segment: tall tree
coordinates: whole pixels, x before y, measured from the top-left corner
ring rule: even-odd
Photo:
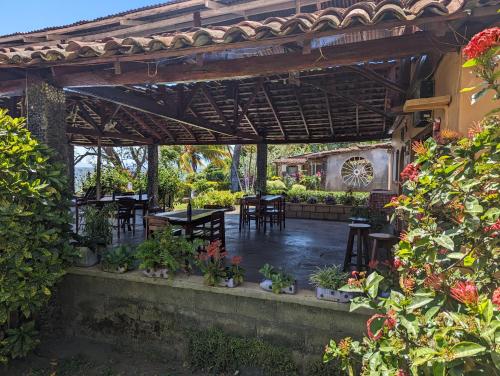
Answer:
[[[199,166],[204,166],[207,161],[219,167],[224,167],[224,159],[231,157],[229,153],[223,146],[215,145],[185,145],[182,150],[179,161],[180,168],[187,173],[196,173]]]
[[[242,146],[240,145],[235,145],[233,151],[231,167],[230,173],[230,177],[231,191],[236,192],[240,190],[240,186],[239,171],[240,161]]]

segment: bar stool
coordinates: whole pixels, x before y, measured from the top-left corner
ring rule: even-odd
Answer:
[[[387,253],[387,257],[391,262],[393,258],[392,251],[392,247],[398,242],[398,238],[393,235],[385,233],[373,233],[368,236],[374,242],[372,243],[371,258],[370,256],[371,261],[377,261],[377,253],[380,248],[385,249]]]
[[[344,271],[348,271],[348,267],[352,265],[356,265],[357,269],[357,270],[361,270],[362,267],[367,267],[369,262],[368,244],[369,229],[372,227],[368,224],[362,223],[354,223],[349,225],[349,231],[348,240],[345,258],[344,263]],[[356,253],[354,253],[354,241],[356,237],[357,242]],[[356,264],[352,263],[352,257],[356,257]]]

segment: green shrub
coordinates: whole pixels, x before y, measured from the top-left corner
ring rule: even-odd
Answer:
[[[103,193],[110,194],[114,192],[128,192],[128,182],[132,183],[133,189],[137,191],[145,185],[146,180],[144,177],[142,183],[140,178],[134,178],[130,171],[124,169],[120,169],[113,166],[104,166],[101,172],[101,190]],[[94,172],[82,178],[80,186],[82,190],[85,191],[96,185],[96,173]]]
[[[238,197],[242,197],[242,193],[235,194],[229,191],[209,191],[198,196],[194,198],[192,203],[194,207],[198,208],[202,208],[208,205],[214,206],[229,207],[233,206],[237,203]]]
[[[367,205],[369,194],[368,192],[355,192],[351,193],[345,192],[316,191],[298,189],[294,188],[287,192],[288,202],[307,202],[315,200],[320,203],[332,204],[332,202],[337,204],[344,205],[364,206]]]
[[[48,302],[55,284],[64,273],[72,251],[68,243],[69,226],[70,220],[69,215],[68,184],[63,172],[62,166],[53,163],[49,149],[32,138],[22,119],[13,119],[1,109],[0,114],[0,353],[0,362],[6,362],[12,358],[23,357],[38,344],[33,320],[37,314]]]
[[[268,181],[267,182],[267,192],[270,194],[281,194],[285,193],[287,189],[285,183],[280,180],[270,180]]]
[[[265,375],[274,376],[291,376],[298,375],[298,370],[291,352],[284,348],[268,344],[258,339],[242,338],[228,335],[219,329],[211,329],[206,331],[194,331],[189,334],[188,356],[191,367],[195,370],[200,370],[212,375],[229,374],[234,374],[243,367],[253,367],[262,369]]]
[[[173,202],[182,195],[182,186],[179,171],[174,168],[170,166],[160,166],[158,172],[158,186],[160,203],[166,205],[167,203],[163,201],[166,200],[166,196],[169,196]]]
[[[305,191],[307,190],[306,186],[299,184],[293,184],[290,189],[291,191],[298,192]]]

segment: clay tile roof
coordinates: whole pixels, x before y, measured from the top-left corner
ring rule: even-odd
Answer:
[[[274,162],[274,163],[279,164],[305,164],[307,161],[308,160],[304,157],[296,156],[298,157],[292,157],[276,159]]]
[[[253,41],[262,40],[279,36],[284,36],[341,29],[347,29],[352,25],[360,24],[371,25],[391,19],[395,20],[410,21],[416,18],[435,15],[446,16],[460,11],[464,6],[467,0],[383,0],[379,2],[359,2],[347,8],[329,8],[312,13],[302,13],[287,17],[273,17],[260,21],[244,21],[232,26],[194,28],[188,31],[179,31],[163,35],[132,37],[121,39],[116,38],[89,42],[69,41],[66,45],[32,48],[1,49],[0,54],[0,64],[13,64],[17,65],[28,64],[35,65],[41,62],[50,62],[108,56],[140,54],[165,50],[172,50],[218,44],[227,44],[244,41]]]

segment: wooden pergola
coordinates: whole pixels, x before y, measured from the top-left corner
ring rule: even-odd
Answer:
[[[464,0],[387,0],[371,2],[352,0],[272,0],[179,0],[62,27],[0,37],[0,93],[5,106],[28,115],[44,113],[50,118],[55,110],[35,100],[29,89],[43,83],[58,90],[64,98],[64,123],[58,131],[61,138],[73,145],[127,146],[131,145],[224,144],[314,143],[384,139],[403,114],[404,100],[419,96],[420,83],[431,76],[443,54],[458,51],[473,33],[495,22],[496,10],[494,2],[471,2]],[[258,149],[263,154],[266,149],[261,145]]]

